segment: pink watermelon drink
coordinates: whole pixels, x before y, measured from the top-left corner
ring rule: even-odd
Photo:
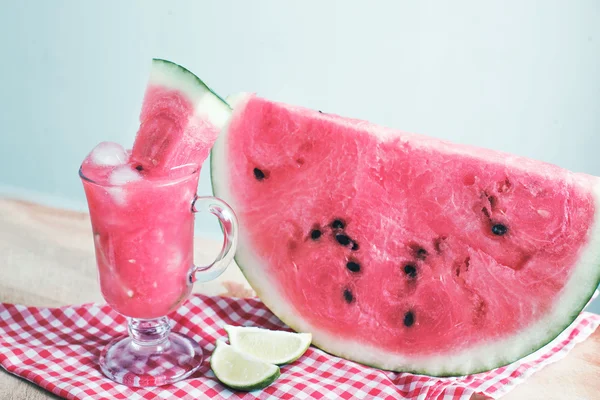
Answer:
[[[90,211],[100,286],[104,298],[117,312],[129,318],[129,336],[115,338],[101,353],[99,364],[105,375],[118,382],[131,386],[160,386],[184,379],[198,369],[203,360],[202,349],[189,337],[171,332],[167,315],[180,306],[190,293],[195,280],[207,281],[218,277],[232,260],[237,244],[237,221],[229,205],[214,197],[199,197],[195,196],[201,164],[207,156],[219,130],[229,115],[229,107],[188,70],[164,60],[154,60],[140,118],[141,123],[132,151],[127,153],[119,144],[104,142],[95,147],[82,164],[80,172]],[[216,260],[208,266],[193,266],[193,251],[194,213],[201,210],[210,212],[219,218],[225,237],[222,249]],[[211,117],[205,117],[208,108]]]
[[[200,169],[194,164],[173,170],[169,179],[144,176],[130,163],[114,166],[99,165],[93,161],[99,158],[96,154],[110,147],[119,149],[119,144],[101,143],[84,161],[81,171],[91,217],[100,285],[104,298],[119,313],[132,318],[151,319],[167,315],[181,305],[191,291],[191,282],[187,279],[193,266],[192,255],[194,221],[190,206],[193,202]],[[121,148],[121,152],[126,158],[126,154]]]

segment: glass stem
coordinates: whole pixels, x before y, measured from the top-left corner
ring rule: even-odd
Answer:
[[[130,318],[128,324],[128,330],[129,334],[132,339],[132,345],[133,345],[141,350],[145,348],[152,347],[154,351],[163,349],[168,347],[168,338],[171,328],[168,317],[162,317],[160,318],[147,320],[143,319]]]

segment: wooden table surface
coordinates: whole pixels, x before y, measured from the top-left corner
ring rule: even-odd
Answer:
[[[89,218],[86,213],[59,210],[25,202],[0,198],[0,302],[16,303],[34,306],[58,306],[91,302],[103,302],[96,279],[96,271],[92,238]],[[566,358],[539,371],[526,382],[518,386],[502,399],[515,399],[581,399],[600,400],[600,328],[586,341],[576,346]],[[210,283],[196,285],[195,292],[213,295],[226,295],[240,297],[252,296],[253,292],[236,266],[232,265],[221,277]],[[56,397],[26,381],[19,379],[0,368],[0,400],[26,400],[51,399]],[[196,239],[196,262],[210,261],[217,253],[220,243],[213,240]]]

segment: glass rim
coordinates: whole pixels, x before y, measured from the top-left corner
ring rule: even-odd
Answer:
[[[180,176],[173,177],[165,176],[161,176],[150,179],[154,184],[158,184],[162,186],[166,186],[182,182],[192,178],[200,172],[201,166],[196,163],[189,163],[171,168],[170,171],[178,169],[190,168],[191,172],[182,173]],[[83,171],[83,162],[79,168],[78,173],[81,180],[100,187],[105,187],[109,188],[114,187],[121,187],[125,184],[112,184],[109,182],[99,182],[92,179],[85,175]],[[127,163],[122,165],[128,165]],[[115,168],[120,166],[114,166]]]

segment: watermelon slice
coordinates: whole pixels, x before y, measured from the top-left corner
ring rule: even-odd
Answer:
[[[150,76],[146,89],[140,116],[140,126],[133,147],[131,157],[138,170],[161,175],[168,174],[171,169],[190,163],[202,163],[207,157],[221,129],[231,114],[228,104],[217,95],[190,71],[172,62],[153,58]]]
[[[262,99],[251,95],[242,95],[231,101],[234,109],[230,121],[217,140],[212,153],[213,192],[233,206],[242,226],[236,261],[264,303],[294,330],[313,333],[313,343],[327,352],[379,368],[441,376],[470,374],[506,365],[542,347],[567,327],[584,307],[600,281],[600,229],[596,217],[600,196],[599,178],[573,173],[552,165],[494,151],[464,146]]]

